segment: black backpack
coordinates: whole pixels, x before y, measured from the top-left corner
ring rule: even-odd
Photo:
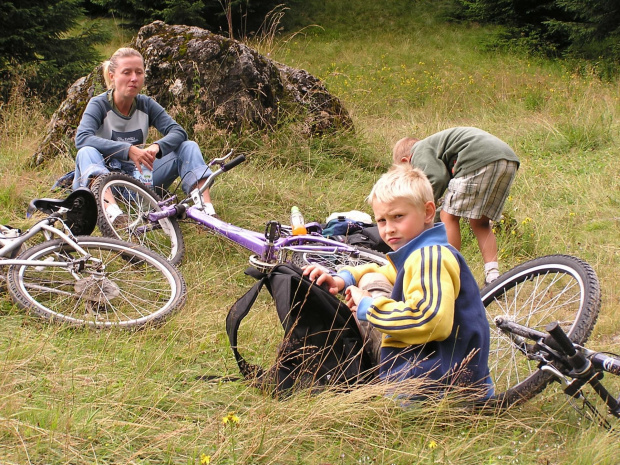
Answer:
[[[350,309],[336,297],[302,276],[302,270],[294,265],[284,264],[274,267],[269,273],[262,273],[253,267],[245,271],[259,281],[231,307],[226,320],[226,329],[234,355],[242,375],[257,386],[276,394],[303,388],[320,389],[328,385],[346,388],[356,384],[368,382],[375,378],[376,363],[369,346],[365,345],[359,329]],[[237,334],[241,322],[251,308],[264,284],[275,301],[276,310],[284,330],[284,340],[279,346],[275,364],[267,370],[247,362],[239,352],[237,346]]]
[[[371,226],[365,227],[360,230],[346,236],[343,242],[352,245],[360,247],[365,247],[385,254],[392,251],[390,247],[382,240],[379,234],[378,228],[375,224]]]
[[[355,227],[347,229],[345,233],[337,234],[329,234],[332,232],[340,233],[341,231],[335,228],[327,229],[323,229],[322,234],[326,237],[351,245],[371,249],[385,254],[391,251],[391,249],[380,237],[377,225],[369,225],[359,226],[359,224]],[[342,224],[347,224],[343,222]]]

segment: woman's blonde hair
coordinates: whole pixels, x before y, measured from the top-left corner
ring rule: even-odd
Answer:
[[[113,83],[110,77],[110,73],[114,73],[118,65],[118,60],[122,58],[133,56],[138,57],[144,62],[142,55],[136,50],[132,48],[128,47],[124,47],[118,49],[107,61],[103,62],[102,72],[106,85],[108,89],[113,89]]]
[[[409,202],[416,208],[424,209],[427,202],[434,201],[432,186],[423,171],[408,164],[395,164],[376,182],[367,198],[367,202],[372,205],[373,201],[378,201],[382,203],[393,203],[396,199],[403,198]]]

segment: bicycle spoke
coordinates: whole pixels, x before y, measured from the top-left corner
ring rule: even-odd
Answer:
[[[491,328],[491,347],[489,361],[490,370],[500,397],[508,404],[531,397],[541,390],[551,380],[551,374],[540,370],[537,360],[530,360],[520,344],[498,329],[493,322],[496,317],[501,317],[527,327],[543,332],[548,323],[557,321],[573,341],[580,343],[586,340],[593,327],[600,307],[600,287],[595,274],[588,264],[573,257],[557,255],[534,259],[500,276],[498,280],[483,289],[483,298]]]

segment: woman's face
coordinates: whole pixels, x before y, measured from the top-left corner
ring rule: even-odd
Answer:
[[[109,74],[114,84],[115,93],[115,97],[123,99],[133,99],[139,94],[144,84],[145,78],[144,65],[142,59],[136,56],[129,56],[118,59],[118,64],[114,72]]]

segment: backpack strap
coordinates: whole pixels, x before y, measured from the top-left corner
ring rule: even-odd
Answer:
[[[238,334],[238,330],[242,320],[249,312],[255,302],[260,291],[268,279],[265,273],[261,276],[254,272],[256,269],[250,269],[254,271],[246,270],[246,273],[258,279],[258,280],[250,290],[235,302],[231,308],[226,318],[226,330],[232,350],[241,373],[247,379],[255,379],[263,376],[264,370],[259,366],[248,363],[239,352],[237,346]]]
[[[263,273],[252,266],[244,271],[248,275],[258,280],[253,287],[240,298],[235,303],[230,309],[226,319],[226,330],[233,353],[240,370],[245,379],[252,380],[259,379],[265,375],[265,370],[261,367],[247,362],[239,352],[237,347],[238,337],[238,332],[241,322],[250,311],[258,296],[263,286],[266,285],[270,293],[273,294],[270,284],[268,273]],[[294,265],[290,264],[276,266],[272,272],[277,270],[282,273],[290,275],[301,275],[302,270]]]

